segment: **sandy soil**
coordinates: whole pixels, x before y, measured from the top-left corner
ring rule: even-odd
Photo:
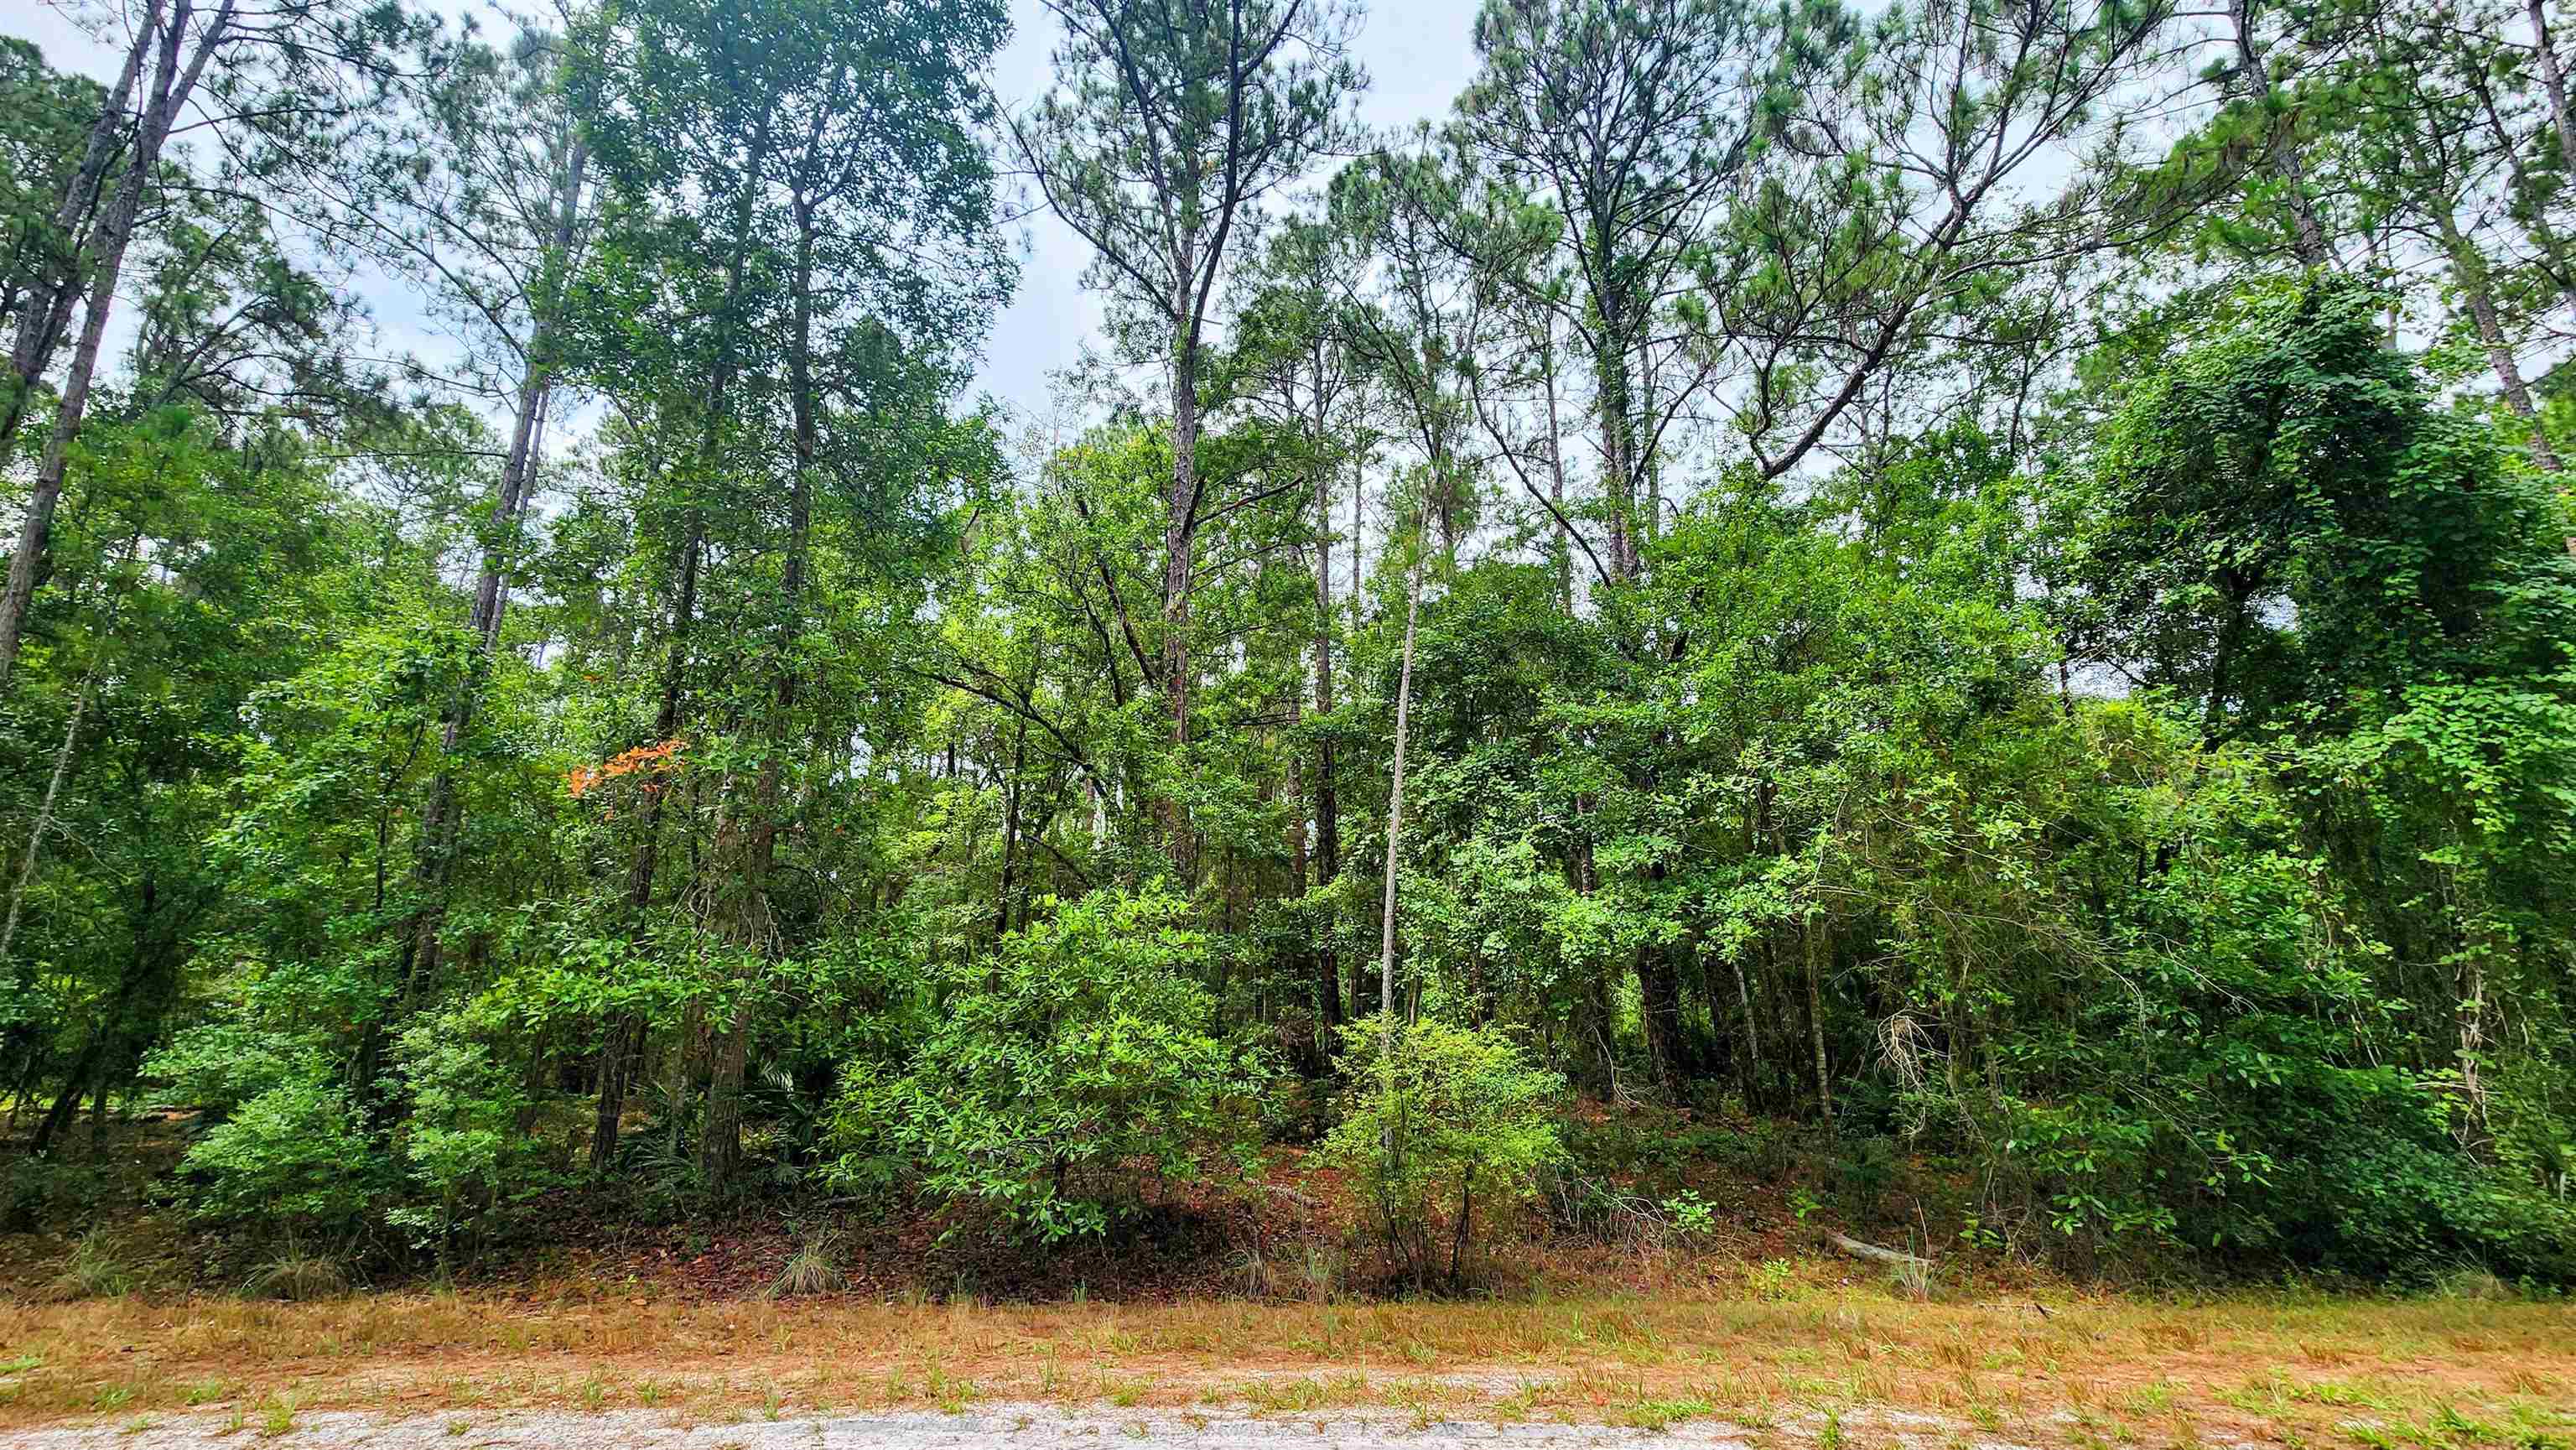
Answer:
[[[1599,1450],[1648,1444],[1680,1450],[1746,1450],[1780,1435],[1808,1443],[1825,1437],[1824,1420],[1777,1422],[1757,1432],[1719,1420],[1686,1421],[1655,1431],[1582,1424],[1418,1419],[1381,1413],[1336,1412],[1312,1417],[1092,1413],[1032,1404],[1003,1404],[952,1414],[924,1412],[696,1424],[653,1412],[509,1412],[396,1417],[344,1412],[301,1415],[291,1430],[273,1436],[218,1415],[199,1413],[156,1420],[145,1426],[96,1425],[23,1431],[5,1441],[20,1450],[187,1450],[273,1446],[280,1450],[482,1450],[486,1447],[542,1447],[546,1450],[1108,1450],[1128,1442],[1177,1450]],[[1873,1446],[1956,1445],[1964,1427],[1927,1415],[1882,1413],[1867,1427],[1836,1420],[1838,1433],[1865,1430]],[[2021,1450],[2018,1446],[1979,1437],[1966,1442],[1978,1450]]]

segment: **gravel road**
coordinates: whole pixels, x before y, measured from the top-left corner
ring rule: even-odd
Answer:
[[[1068,1412],[1043,1405],[997,1405],[958,1414],[897,1413],[683,1425],[657,1413],[454,1412],[413,1418],[318,1412],[298,1415],[292,1429],[271,1437],[224,1414],[199,1413],[152,1420],[33,1430],[0,1438],[12,1450],[357,1450],[484,1450],[487,1446],[523,1450],[1116,1450],[1130,1443],[1181,1450],[1636,1450],[1752,1450],[1756,1432],[1718,1421],[1685,1421],[1660,1431],[1540,1422],[1418,1421],[1404,1416],[1339,1414],[1301,1417]],[[1873,1415],[1872,1446],[1959,1444],[1952,1425],[1929,1416]],[[1768,1444],[1824,1439],[1817,1424],[1780,1423],[1760,1434]],[[1971,1436],[1972,1450],[2020,1450]]]

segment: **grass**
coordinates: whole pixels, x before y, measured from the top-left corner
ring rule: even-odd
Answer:
[[[807,1240],[795,1250],[767,1291],[769,1298],[807,1297],[837,1292],[846,1287],[847,1278],[839,1266],[837,1244],[827,1236]]]
[[[146,1270],[136,1250],[115,1230],[98,1226],[81,1235],[52,1286],[55,1296],[68,1299],[122,1296],[145,1286]]]
[[[302,1301],[330,1298],[347,1293],[350,1286],[346,1273],[335,1260],[292,1248],[255,1268],[244,1286],[246,1293],[290,1301]]]
[[[2161,1446],[2234,1444],[2432,1450],[2576,1450],[2576,1306],[2455,1297],[2386,1301],[2262,1295],[2180,1305],[2110,1298],[2054,1306],[1922,1302],[1888,1286],[1840,1284],[1831,1266],[1765,1267],[1739,1296],[1685,1300],[1607,1297],[1435,1303],[1193,1301],[1173,1304],[919,1305],[752,1299],[705,1301],[565,1292],[538,1302],[443,1293],[359,1295],[291,1303],[210,1296],[0,1304],[0,1428],[52,1420],[226,1411],[263,1434],[284,1434],[301,1410],[379,1409],[418,1414],[538,1408],[650,1407],[712,1421],[898,1406],[960,1410],[975,1402],[1053,1400],[1113,1413],[1224,1408],[1289,1418],[1364,1409],[1413,1419],[1573,1419],[1655,1430],[1700,1419],[1878,1444],[1890,1414],[1935,1415],[1972,1441]]]

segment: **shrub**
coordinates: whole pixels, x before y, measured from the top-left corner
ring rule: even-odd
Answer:
[[[228,1116],[243,1104],[290,1082],[319,1075],[320,1055],[308,1044],[286,1034],[261,1030],[233,1022],[215,1022],[185,1029],[141,1063],[142,1076],[161,1083],[172,1101],[202,1109],[212,1119]]]
[[[507,1188],[532,1174],[536,1148],[515,1122],[525,1101],[514,1073],[494,1060],[489,1048],[467,1035],[468,1024],[451,1013],[410,1026],[398,1039],[396,1058],[408,1106],[399,1135],[399,1158],[412,1202],[387,1214],[389,1224],[409,1235],[415,1248],[434,1250],[443,1268],[458,1232],[483,1224],[501,1207]]]
[[[359,1129],[345,1096],[337,1089],[312,1080],[296,1080],[274,1087],[243,1103],[232,1118],[210,1130],[185,1156],[181,1167],[193,1182],[194,1211],[201,1219],[296,1238],[355,1240],[383,1190],[381,1157]]]
[[[1216,1035],[1212,998],[1189,975],[1206,961],[1206,939],[1179,926],[1186,904],[1168,893],[1098,891],[1006,938],[995,955],[951,969],[943,1009],[927,1036],[896,1075],[858,1073],[844,1091],[834,1131],[842,1179],[864,1182],[890,1158],[917,1166],[921,1186],[942,1200],[983,1210],[1010,1234],[1042,1243],[1102,1232],[1141,1206],[1144,1176],[1195,1182],[1220,1158],[1248,1170],[1258,1143],[1255,1096],[1271,1074],[1256,1048]]]
[[[1540,1173],[1563,1157],[1555,1108],[1567,1085],[1560,1075],[1532,1067],[1520,1046],[1498,1027],[1465,1028],[1430,1020],[1390,1031],[1383,1015],[1345,1027],[1341,1066],[1350,1083],[1340,1120],[1321,1149],[1324,1159],[1350,1170],[1382,1240],[1401,1273],[1420,1287],[1440,1258],[1445,1237],[1448,1278],[1463,1282],[1466,1252],[1479,1229],[1490,1231],[1501,1207],[1534,1197]]]

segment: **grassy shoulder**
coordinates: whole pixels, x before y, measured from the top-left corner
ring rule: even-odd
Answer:
[[[1748,1279],[1738,1295],[1680,1300],[1631,1297],[1319,1304],[1207,1299],[1165,1304],[952,1304],[393,1291],[292,1304],[213,1295],[119,1297],[0,1306],[0,1427],[70,1419],[125,1423],[193,1409],[272,1430],[302,1411],[353,1409],[409,1414],[511,1409],[658,1410],[693,1422],[1014,1401],[1242,1410],[1290,1417],[1377,1410],[1426,1420],[1554,1418],[1654,1428],[1702,1417],[1760,1429],[1884,1423],[1889,1411],[1925,1414],[1965,1435],[2035,1444],[2576,1446],[2576,1306],[2475,1300],[2260,1296],[2165,1304],[2124,1297],[1924,1303],[1841,1281],[1838,1265],[1812,1262]]]

